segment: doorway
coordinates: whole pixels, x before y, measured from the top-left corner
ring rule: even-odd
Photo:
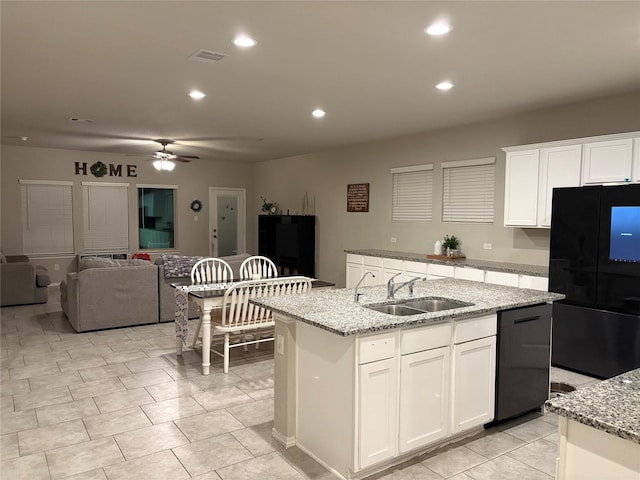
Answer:
[[[229,188],[209,187],[209,194],[210,256],[217,257],[234,255],[246,252],[246,190]]]

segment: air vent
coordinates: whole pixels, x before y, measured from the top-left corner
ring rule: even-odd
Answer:
[[[68,121],[79,123],[92,123],[93,121],[94,120],[75,117],[69,117]]]
[[[215,52],[202,49],[200,49],[189,57],[190,59],[198,61],[207,62],[212,62],[216,63],[222,61],[227,55],[220,53]]]

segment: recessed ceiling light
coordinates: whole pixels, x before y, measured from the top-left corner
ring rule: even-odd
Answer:
[[[204,93],[197,90],[191,90],[188,95],[193,99],[196,100],[200,100],[206,96]]]
[[[449,89],[453,88],[454,84],[448,81],[444,81],[436,85],[436,88],[440,90],[444,91],[451,90]]]
[[[448,23],[440,21],[433,24],[423,30],[429,35],[436,36],[444,35],[450,32],[452,28]]]
[[[312,116],[319,119],[324,117],[326,113],[325,111],[319,108],[317,108],[312,112]]]
[[[246,35],[239,35],[234,38],[233,42],[236,46],[244,48],[247,48],[255,46],[257,42],[252,38]]]

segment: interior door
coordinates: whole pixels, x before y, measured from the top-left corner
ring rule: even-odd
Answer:
[[[246,251],[246,189],[210,187],[209,192],[209,234],[210,256],[217,257],[235,255]]]

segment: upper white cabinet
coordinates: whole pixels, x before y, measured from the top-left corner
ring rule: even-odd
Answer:
[[[551,227],[551,212],[553,188],[560,187],[573,187],[580,186],[581,164],[581,159],[582,145],[568,145],[559,147],[543,148],[540,149],[540,170],[538,200],[538,212],[537,225],[543,227]]]
[[[536,226],[537,220],[537,206],[539,163],[539,149],[507,152],[505,178],[505,201],[504,220],[505,226]]]
[[[623,182],[631,179],[633,154],[633,138],[604,141],[597,141],[584,144],[582,178],[583,184],[597,184],[611,182]]]
[[[549,228],[551,224],[552,197],[554,188],[629,181],[640,182],[640,131],[624,134],[620,134],[502,148],[506,152],[504,226],[540,228]]]

